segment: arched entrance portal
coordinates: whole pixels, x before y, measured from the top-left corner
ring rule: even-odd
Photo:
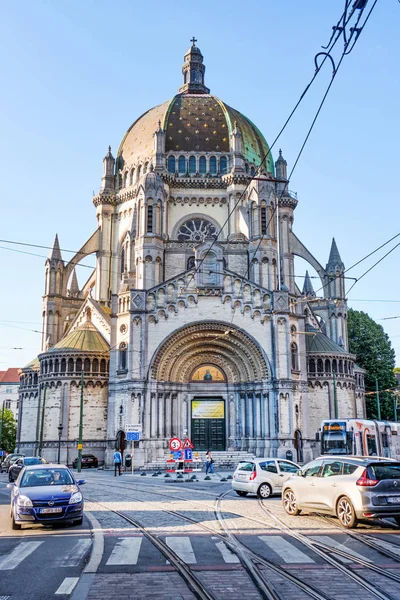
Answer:
[[[126,436],[124,431],[120,430],[119,430],[116,437],[116,441],[115,448],[116,450],[120,450],[122,455],[122,457],[126,446]]]
[[[201,322],[178,329],[162,343],[153,358],[149,376],[149,387],[151,391],[146,398],[145,412],[148,416],[146,433],[152,441],[158,440],[165,449],[171,436],[191,437],[197,450],[248,450],[263,455],[265,439],[271,437],[271,428],[275,423],[270,414],[269,401],[269,371],[265,354],[258,343],[244,331],[229,324],[218,322]]]
[[[294,446],[296,450],[297,456],[297,462],[299,463],[303,462],[303,442],[302,435],[300,430],[296,430],[294,433]]]

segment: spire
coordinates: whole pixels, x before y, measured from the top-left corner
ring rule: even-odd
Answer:
[[[329,259],[327,265],[327,271],[334,269],[337,267],[344,268],[344,265],[341,259],[335,240],[333,237],[330,253]]]
[[[56,234],[52,249],[50,254],[49,257],[50,260],[61,261],[62,261],[62,258],[59,244],[58,235],[59,234]]]
[[[315,297],[316,295],[313,288],[310,276],[309,275],[308,270],[306,270],[306,271],[302,293],[302,294],[306,296],[310,296]]]
[[[79,287],[75,268],[74,267],[72,274],[72,276],[68,290],[70,296],[78,296],[79,294]]]
[[[203,63],[203,56],[199,48],[194,44],[197,40],[194,36],[190,41],[192,42],[192,46],[186,51],[184,58],[184,63],[182,67],[183,79],[183,86],[179,88],[179,93],[186,94],[207,94],[211,92],[204,84],[205,65]]]
[[[110,192],[114,191],[115,183],[114,171],[115,169],[115,160],[111,152],[111,146],[108,146],[108,152],[103,160],[103,173],[101,189],[102,192],[110,193]]]

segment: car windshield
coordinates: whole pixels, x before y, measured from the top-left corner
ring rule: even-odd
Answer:
[[[400,463],[394,463],[390,464],[374,464],[369,466],[375,476],[378,481],[390,479],[396,479],[400,478]]]
[[[42,459],[33,457],[34,458],[25,458],[24,461],[24,465],[31,465],[40,464],[44,461]]]
[[[31,470],[26,470],[21,481],[20,487],[33,487],[55,485],[70,485],[74,483],[73,479],[68,470],[55,467],[56,468],[47,468]]]

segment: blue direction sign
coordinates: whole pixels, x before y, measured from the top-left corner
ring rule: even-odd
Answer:
[[[4,450],[0,450],[0,456],[4,456],[5,455],[5,451]]]
[[[140,432],[136,432],[128,431],[126,434],[126,440],[129,441],[140,441]]]
[[[184,450],[185,456],[185,460],[192,460],[192,449],[187,448]]]
[[[173,458],[173,459],[178,460],[182,458],[182,451],[180,450],[178,451],[172,452]]]

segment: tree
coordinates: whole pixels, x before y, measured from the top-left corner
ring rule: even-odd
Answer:
[[[356,355],[356,363],[366,371],[365,378],[367,416],[374,419],[378,417],[376,393],[368,394],[375,391],[377,381],[379,390],[381,409],[381,417],[384,419],[395,420],[394,409],[395,396],[389,391],[382,390],[395,389],[397,382],[394,372],[395,364],[395,352],[387,335],[382,326],[378,324],[364,312],[348,309],[348,325],[349,347],[350,352]]]
[[[4,409],[4,411],[0,410],[0,429],[1,449],[2,449],[9,453],[14,451],[16,443],[17,424],[13,414],[10,409]]]

